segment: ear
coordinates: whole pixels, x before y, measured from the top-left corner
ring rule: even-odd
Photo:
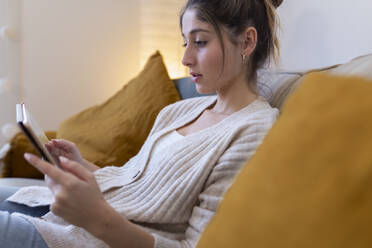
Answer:
[[[242,55],[249,56],[253,53],[256,47],[257,43],[257,32],[256,28],[252,27],[249,27],[243,32],[242,37]]]

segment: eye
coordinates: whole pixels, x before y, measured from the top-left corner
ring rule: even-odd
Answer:
[[[181,45],[184,47],[188,46],[187,45],[187,42],[185,42]]]
[[[207,41],[203,41],[198,40],[194,41],[194,42],[197,47],[204,47],[207,43]]]

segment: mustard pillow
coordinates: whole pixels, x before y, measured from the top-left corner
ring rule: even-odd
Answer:
[[[242,170],[225,196],[214,218],[204,232],[199,243],[198,248],[241,247],[266,248],[270,247],[295,248],[327,248],[372,247],[371,223],[372,217],[372,82],[361,78],[334,76],[316,73],[306,76],[304,82],[288,100],[277,122],[269,132],[255,154]]]
[[[25,160],[23,156],[25,152],[36,154],[38,155],[38,153],[34,147],[29,141],[25,135],[21,131],[11,138],[10,144],[10,148],[4,157],[2,161],[5,164],[1,172],[1,177],[16,177],[31,178],[40,179],[45,178],[43,174]],[[46,136],[50,139],[56,138],[56,132],[52,131],[46,131]]]
[[[149,58],[142,72],[128,83],[118,92],[101,105],[94,106],[75,115],[61,123],[57,132],[57,138],[69,140],[75,143],[80,150],[84,158],[94,163],[99,166],[112,165],[118,166],[122,165],[138,152],[150,131],[158,113],[162,108],[180,99],[179,95],[175,87],[173,82],[169,77],[161,56],[159,51]]]

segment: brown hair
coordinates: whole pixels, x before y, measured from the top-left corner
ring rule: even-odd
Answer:
[[[257,77],[257,70],[264,65],[267,59],[274,58],[275,62],[279,54],[279,44],[276,33],[278,22],[275,8],[281,4],[282,0],[188,0],[180,15],[180,24],[182,29],[182,18],[187,9],[195,9],[198,19],[212,25],[216,32],[222,48],[223,58],[225,54],[221,27],[226,28],[230,41],[236,45],[236,37],[242,33],[248,27],[254,27],[257,31],[257,43],[254,53],[250,56],[250,60],[247,64],[247,79],[254,90]]]

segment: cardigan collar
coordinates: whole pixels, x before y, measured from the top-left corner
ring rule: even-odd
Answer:
[[[117,168],[117,170],[122,172],[120,177],[110,179],[109,186],[104,183],[101,184],[101,190],[105,191],[113,187],[120,187],[132,183],[140,178],[144,171],[145,171],[149,161],[150,155],[156,142],[165,135],[189,123],[194,120],[206,109],[211,106],[216,102],[217,98],[216,96],[208,96],[198,107],[183,116],[167,127],[151,135],[145,143],[138,154],[136,156],[136,160],[131,162],[135,164],[132,164]],[[245,107],[233,113],[217,123],[211,126],[194,133],[185,136],[186,138],[203,137],[207,138],[211,133],[215,133],[224,129],[223,134],[230,131],[232,124],[240,121],[244,121],[244,116],[249,116],[249,114],[254,112],[258,109],[262,109],[262,104],[269,104],[261,96],[254,101]]]
[[[176,121],[168,127],[165,128],[157,133],[154,133],[151,142],[147,145],[143,151],[143,154],[141,154],[139,163],[143,166],[140,173],[139,171],[137,177],[138,179],[147,166],[150,155],[155,144],[159,139],[165,135],[186,125],[194,120],[199,117],[202,113],[204,111],[211,106],[217,101],[217,96],[205,96],[205,101],[197,108],[188,114]],[[212,130],[218,128],[225,127],[224,129],[231,127],[228,123],[233,123],[243,119],[242,116],[246,116],[256,111],[262,107],[262,104],[266,104],[269,105],[263,97],[259,96],[258,98],[243,108],[237,111],[226,117],[217,123],[211,126],[186,136],[184,137],[191,137],[196,135],[200,136],[201,135],[207,134]]]

